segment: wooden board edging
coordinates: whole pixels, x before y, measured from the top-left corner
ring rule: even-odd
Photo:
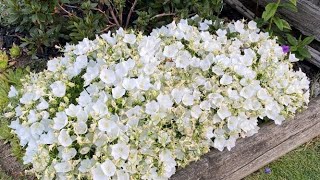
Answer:
[[[185,168],[178,170],[176,174],[170,180],[195,180],[199,179],[204,180],[239,180],[243,178],[292,150],[316,137],[320,135],[320,113],[319,109],[320,105],[320,96],[311,101],[307,109],[297,114],[294,119],[288,120],[279,126],[271,122],[263,125],[257,134],[253,136],[238,140],[235,147],[230,151],[225,150],[221,152],[217,150],[212,150],[201,158],[199,161],[191,163],[190,165]]]

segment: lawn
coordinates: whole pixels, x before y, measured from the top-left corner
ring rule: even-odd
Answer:
[[[247,177],[243,180],[320,180],[320,136],[310,142],[306,143],[295,150],[289,153],[277,160],[269,164],[263,168]],[[272,172],[268,173],[267,172],[269,168]]]

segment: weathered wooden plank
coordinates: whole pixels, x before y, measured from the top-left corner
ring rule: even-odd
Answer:
[[[246,18],[250,19],[250,20],[254,18],[254,13],[251,11],[253,10],[248,8],[242,3],[248,3],[248,1],[250,1],[251,2],[252,0],[225,0],[226,3],[237,10],[239,12]],[[309,46],[308,47],[308,48],[311,54],[311,58],[306,60],[313,64],[320,68],[320,52]],[[320,7],[319,9],[319,27],[320,25]],[[320,33],[320,28],[317,28],[319,31]]]
[[[178,171],[171,179],[174,180],[192,180],[199,179],[222,180],[237,180],[246,176],[297,147],[302,144],[320,135],[320,113],[319,109],[320,101],[320,96],[310,102],[308,109],[302,112],[297,114],[295,118],[287,121],[280,126],[277,126],[272,123],[264,124],[256,135],[237,141],[237,146],[230,151],[223,151],[221,152],[214,150],[203,156],[200,161],[192,163],[187,167]]]

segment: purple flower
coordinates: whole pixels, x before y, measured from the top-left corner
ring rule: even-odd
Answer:
[[[286,45],[283,45],[281,46],[284,53],[288,53],[290,51],[290,47]]]
[[[267,174],[270,174],[271,173],[271,169],[267,167],[266,167],[264,172]]]

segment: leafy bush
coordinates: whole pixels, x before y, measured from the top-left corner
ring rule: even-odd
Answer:
[[[198,22],[199,17],[191,20],[182,20],[154,30],[147,36],[136,32],[119,29],[114,33],[103,34],[92,41],[85,39],[76,45],[66,45],[63,56],[48,61],[48,69],[39,73],[33,73],[23,78],[23,88],[17,90],[12,87],[9,93],[11,103],[4,115],[11,123],[11,127],[20,140],[20,145],[26,149],[23,159],[26,164],[31,163],[33,167],[32,171],[41,179],[151,179],[167,179],[176,172],[176,166],[183,167],[189,163],[198,159],[212,147],[222,150],[234,148],[236,139],[258,133],[258,119],[268,118],[280,125],[285,118],[294,116],[295,112],[305,107],[309,101],[309,81],[303,72],[293,70],[291,63],[298,60],[294,54],[284,52],[281,46],[266,33],[259,32],[254,20],[246,24],[241,21],[220,24],[220,29],[212,31],[214,22],[207,20]]]
[[[26,47],[30,50],[29,54],[43,54],[46,47],[53,47],[60,44],[65,44],[65,42],[76,42],[85,38],[94,39],[96,34],[102,33],[113,28],[126,27],[132,27],[134,20],[136,25],[140,30],[151,29],[156,26],[172,21],[172,17],[186,17],[192,14],[196,13],[208,18],[219,13],[222,6],[222,0],[194,0],[190,1],[170,0],[166,1],[160,0],[90,0],[83,1],[77,0],[49,0],[45,1],[41,0],[0,0],[0,6],[2,23],[6,25],[15,27],[16,32],[20,33],[20,37],[24,42],[21,46]],[[170,18],[162,18],[170,14]]]

